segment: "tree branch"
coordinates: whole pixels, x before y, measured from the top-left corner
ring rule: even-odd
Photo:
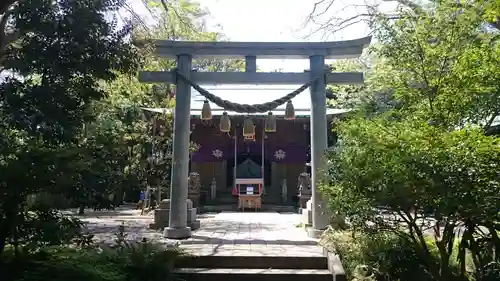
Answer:
[[[488,121],[487,122],[484,126],[483,129],[485,132],[489,130],[492,124],[496,118],[500,113],[499,110],[495,110],[492,114]]]
[[[379,7],[382,2],[395,2],[400,5],[410,9],[416,13],[421,12],[421,7],[409,0],[380,0],[376,3],[372,4],[364,3],[366,4],[353,4],[345,5],[340,9],[336,11],[331,11],[337,2],[334,0],[320,0],[315,3],[312,10],[308,16],[304,25],[305,26],[308,22],[318,26],[317,28],[306,37],[308,37],[321,31],[328,31],[328,33],[338,32],[345,29],[350,26],[358,23],[365,22],[371,25],[376,17],[383,17],[391,19],[396,19],[400,17],[397,16],[381,12]],[[354,9],[358,12],[354,15],[350,15],[344,18],[335,16],[339,14],[345,14],[350,9]],[[322,21],[318,19],[330,11],[334,16]],[[325,6],[322,8],[319,6]]]
[[[333,0],[320,0],[315,2],[312,10],[308,16],[304,25],[304,27],[308,23],[312,23],[318,27],[306,37],[308,37],[323,30],[326,33],[341,31],[354,24],[362,22],[365,22],[369,25],[374,22],[375,17],[382,17],[392,19],[398,19],[400,15],[391,15],[378,9],[382,3],[395,3],[399,9],[412,11],[415,15],[419,15],[425,12],[425,7],[418,3],[421,1],[407,0],[378,0],[371,3],[342,5],[339,1]],[[490,20],[488,23],[494,28],[500,31],[500,17],[498,17],[494,20]],[[335,16],[344,14],[349,9],[356,9],[356,15],[351,14],[345,17],[339,17]],[[318,19],[328,13],[336,15],[323,20]],[[334,3],[335,4],[344,6],[337,10],[333,11]],[[476,11],[480,16],[486,12],[480,9],[476,9]],[[346,23],[354,22],[350,24],[346,24]],[[458,3],[458,5],[464,5],[462,4]]]

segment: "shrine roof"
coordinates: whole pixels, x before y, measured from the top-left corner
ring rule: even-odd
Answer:
[[[203,88],[213,94],[225,100],[241,104],[260,104],[272,101],[288,94],[300,87],[296,85],[280,85],[276,86],[264,85],[266,86],[258,85],[202,85]],[[292,99],[295,110],[296,116],[302,116],[307,117],[311,115],[311,103],[309,90],[306,90]],[[192,88],[191,107],[191,116],[199,116],[205,99],[200,93]],[[224,109],[210,102],[213,116],[222,115]],[[348,112],[351,109],[330,109],[327,109],[327,115],[336,115]],[[275,116],[283,116],[285,111],[285,105],[282,105],[272,111]],[[165,109],[155,108],[143,108],[146,110],[154,112],[163,112]],[[239,113],[227,111],[229,115],[247,115],[247,113]],[[255,113],[254,115],[267,115],[267,113]]]

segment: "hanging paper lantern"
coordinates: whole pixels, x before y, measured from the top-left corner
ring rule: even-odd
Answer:
[[[286,103],[285,112],[284,120],[294,120],[295,118],[295,112],[294,107],[291,100]]]
[[[243,126],[243,136],[246,137],[254,136],[255,134],[255,127],[253,122],[252,119],[248,118],[246,119],[245,120]]]
[[[209,100],[205,100],[202,107],[201,112],[201,119],[204,120],[211,120],[212,118],[212,114],[209,102],[207,101]]]
[[[227,113],[228,112],[223,112],[223,114],[220,121],[220,131],[225,133],[230,132],[231,128],[231,121]]]
[[[276,117],[271,113],[273,112],[269,112],[267,117],[265,121],[265,132],[276,132]]]

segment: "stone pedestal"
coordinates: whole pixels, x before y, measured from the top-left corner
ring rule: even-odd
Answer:
[[[306,204],[305,208],[303,208],[301,212],[302,218],[302,223],[305,225],[312,225],[312,200],[308,200]]]
[[[194,206],[197,207],[200,205],[200,194],[189,194],[187,199],[192,201]],[[189,217],[189,214],[188,215]]]
[[[299,198],[299,205],[300,209],[306,209],[307,205],[307,202],[311,199],[311,195],[300,195],[298,196]]]
[[[158,208],[154,212],[154,223],[150,224],[150,228],[155,229],[163,229],[169,227],[170,203],[170,199],[165,199],[161,201],[161,202]],[[193,203],[188,199],[186,204],[187,210],[187,226],[191,228],[191,230],[195,230],[200,227],[200,223],[197,219],[196,214],[197,216],[197,209],[193,207]]]
[[[168,227],[169,222],[170,206],[170,199],[165,199],[160,202],[159,207],[154,210],[154,223],[150,224],[150,228],[155,229],[162,229],[166,227]]]
[[[299,195],[298,193],[299,201],[299,211],[302,215],[303,209],[307,208],[306,204],[311,198],[312,191],[311,190],[311,181],[310,174],[306,173],[301,173],[298,178],[298,185]]]
[[[189,198],[187,201],[187,225],[192,229],[190,230],[195,230],[200,228],[200,222],[201,221],[197,220],[197,208],[195,208],[193,203]]]

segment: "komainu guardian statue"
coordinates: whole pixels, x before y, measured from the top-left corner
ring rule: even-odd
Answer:
[[[310,174],[304,172],[299,175],[298,180],[298,187],[299,195],[298,193],[300,208],[306,209],[306,203],[311,197],[311,192],[312,194],[311,187],[311,181]]]
[[[191,172],[189,175],[188,182],[188,198],[192,201],[195,208],[199,206],[200,194],[201,187],[200,176],[199,174],[195,172]]]

